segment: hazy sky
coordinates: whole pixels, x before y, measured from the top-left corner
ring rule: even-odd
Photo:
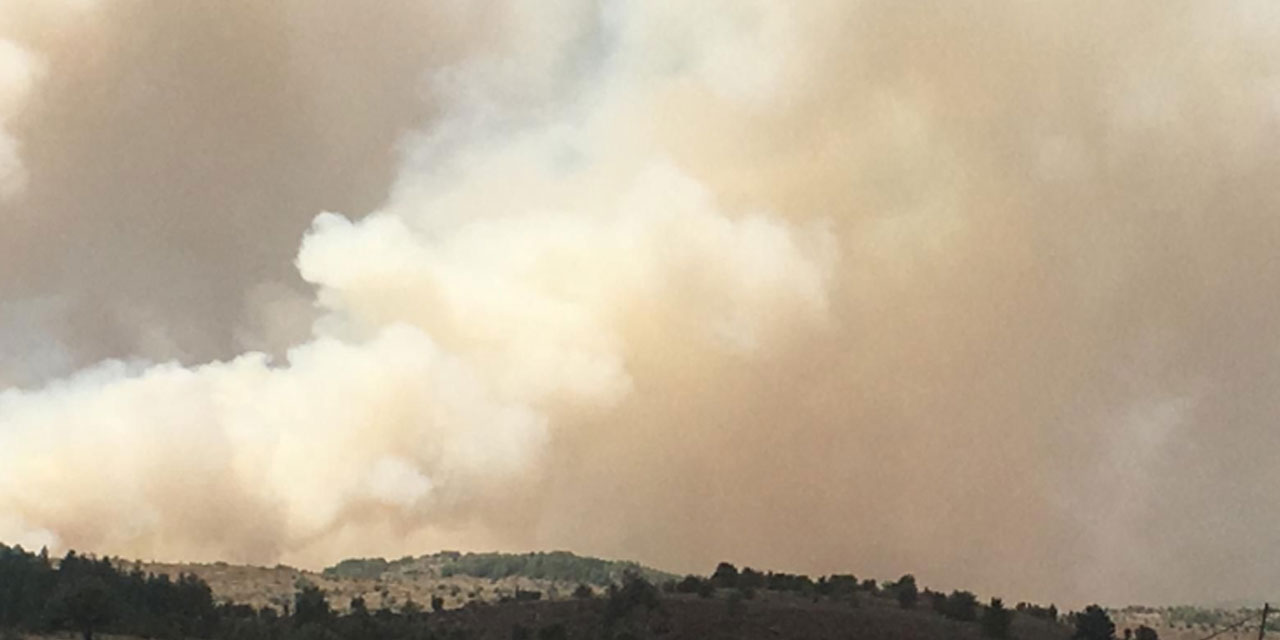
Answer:
[[[439,549],[553,549],[631,558],[676,571],[708,572],[722,558],[763,568],[892,578],[913,571],[925,584],[1020,600],[1127,603],[1277,598],[1280,578],[1280,268],[1280,6],[1268,1],[1016,2],[557,0],[547,2],[0,0],[0,390],[0,540],[150,558],[326,565],[346,556],[423,554]]]

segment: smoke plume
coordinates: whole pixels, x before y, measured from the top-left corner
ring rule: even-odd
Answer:
[[[768,568],[889,578],[910,571],[930,586],[1057,602],[1214,600],[1273,596],[1280,513],[1274,420],[1280,413],[1276,290],[1280,287],[1280,15],[1269,3],[773,2],[492,2],[464,9],[406,0],[362,8],[335,2],[99,2],[23,12],[0,0],[0,265],[0,540],[149,558],[326,564],[346,556],[415,554],[443,548],[568,548],[701,573],[722,559]]]

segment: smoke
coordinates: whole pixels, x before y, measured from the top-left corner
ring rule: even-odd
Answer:
[[[565,2],[450,9],[405,1],[362,12],[324,3],[101,3],[27,23],[4,94],[25,95],[3,121],[25,168],[26,188],[10,198],[0,292],[0,375],[13,386],[0,393],[0,539],[147,557],[322,564],[353,555],[399,555],[441,548],[567,548],[701,572],[723,559],[770,568],[892,577],[910,570],[931,586],[1058,602],[1256,598],[1274,593],[1276,446],[1280,208],[1273,185],[1280,169],[1280,16],[1268,3],[947,3]]]

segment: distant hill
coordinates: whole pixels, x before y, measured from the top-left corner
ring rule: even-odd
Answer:
[[[495,580],[521,577],[530,579],[573,584],[580,583],[602,587],[619,582],[627,572],[635,573],[654,583],[677,579],[676,575],[664,572],[629,561],[614,561],[581,556],[565,551],[519,553],[465,553],[446,551],[414,558],[408,556],[391,562],[382,558],[348,559],[325,569],[323,575],[330,578],[377,580],[390,576],[424,576],[442,578],[465,576]]]
[[[1111,609],[1110,613],[1118,630],[1145,625],[1157,631],[1161,640],[1198,640],[1213,633],[1220,640],[1251,640],[1257,638],[1261,606],[1226,606],[1216,607],[1183,605],[1158,607],[1146,606],[1133,606]],[[1280,626],[1275,618],[1270,618],[1267,625],[1268,634],[1280,632]],[[1249,621],[1237,628],[1230,628],[1235,624],[1245,620]]]

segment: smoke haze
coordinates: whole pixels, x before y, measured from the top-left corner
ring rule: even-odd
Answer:
[[[1276,596],[1280,469],[1268,456],[1280,446],[1280,304],[1280,12],[1269,2],[686,2],[665,1],[429,3],[68,1],[0,3],[0,540],[150,558],[325,565],[346,556],[419,554],[442,548],[567,549],[702,573],[724,558],[756,567],[889,578],[912,571],[927,585],[1041,601],[1171,602]]]

